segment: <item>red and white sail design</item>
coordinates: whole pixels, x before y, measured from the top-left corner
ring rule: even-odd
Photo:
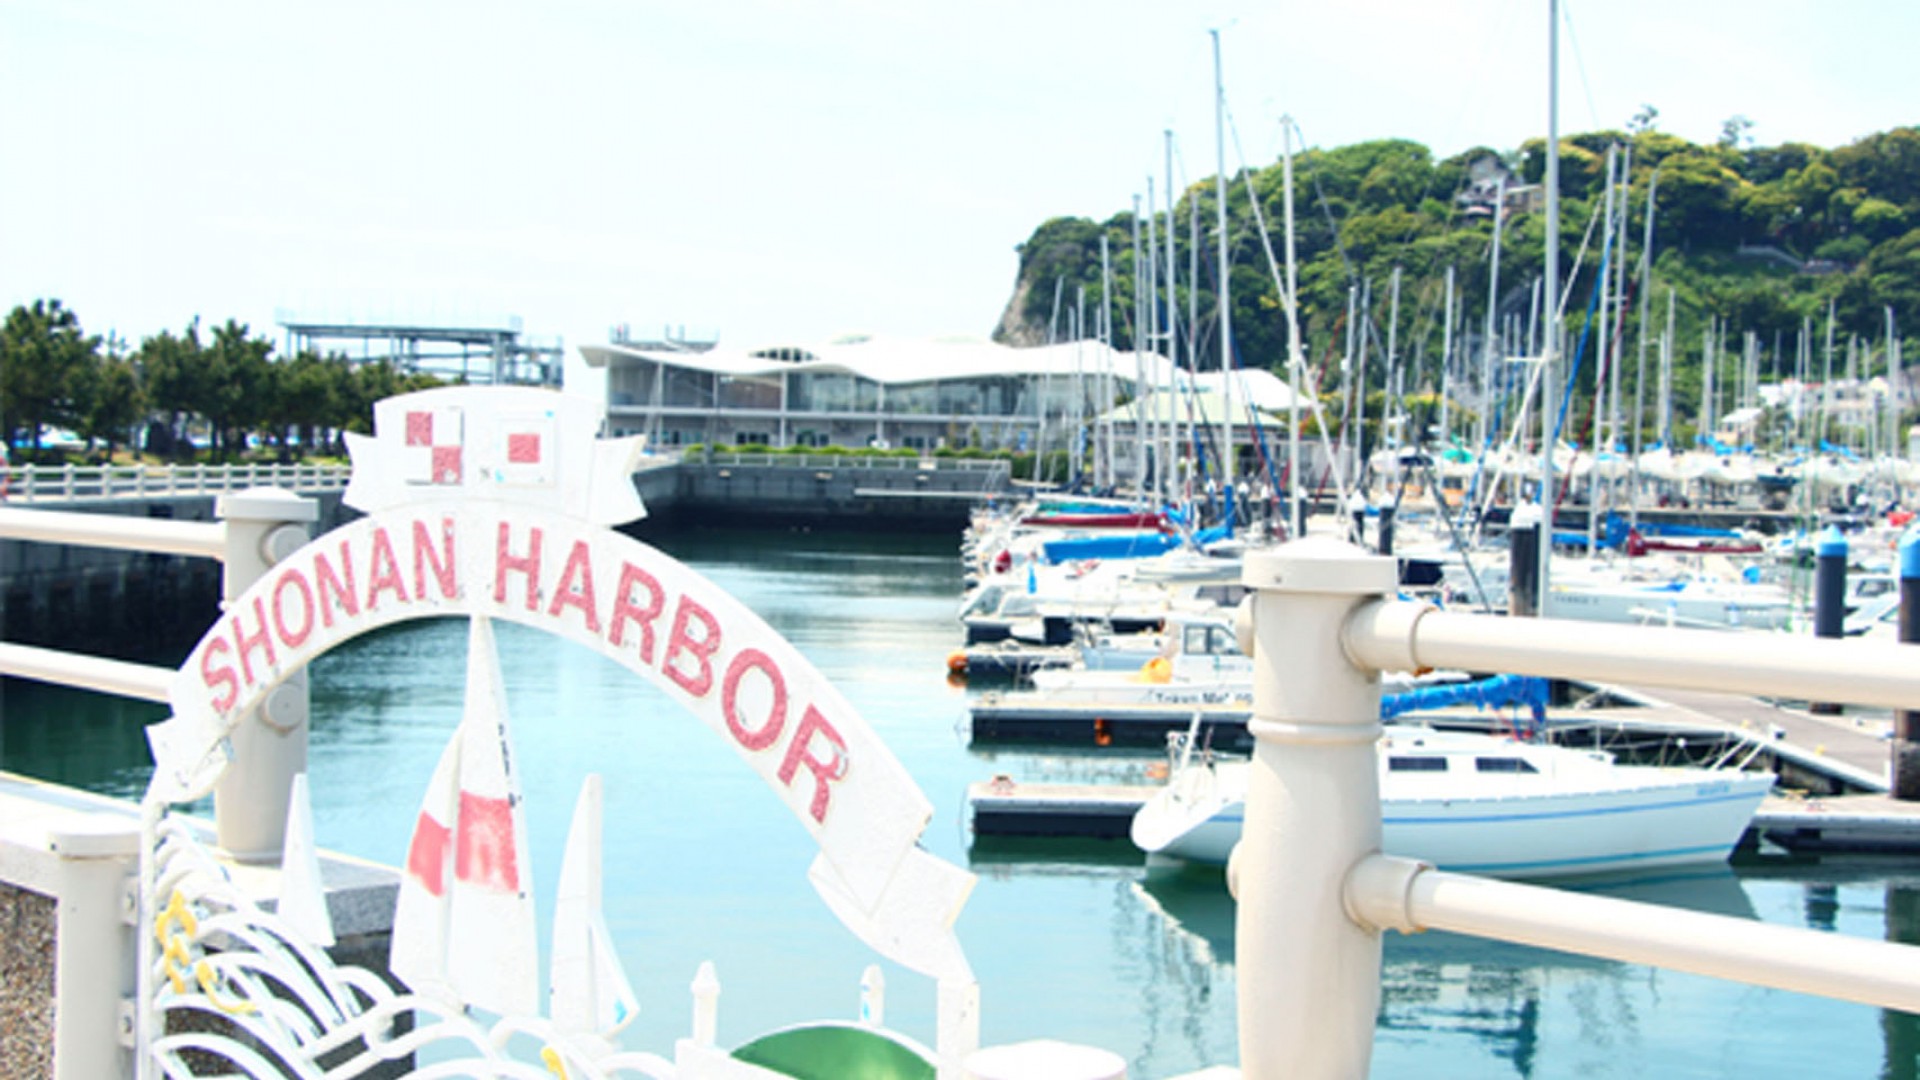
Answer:
[[[549,991],[549,1016],[558,1032],[567,1035],[610,1039],[638,1014],[638,1000],[615,951],[602,912],[601,836],[602,832],[602,783],[599,774],[590,774],[584,779],[568,837],[555,906]]]
[[[469,659],[463,718],[432,776],[410,846],[394,920],[390,969],[417,992],[502,1015],[534,1016],[538,1008],[537,934],[522,800],[512,766],[504,695],[490,621],[482,615],[470,618]]]

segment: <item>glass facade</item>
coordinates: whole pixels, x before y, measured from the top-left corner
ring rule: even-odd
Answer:
[[[880,405],[880,385],[874,381],[846,374],[798,372],[789,376],[791,393],[788,411],[797,412],[878,412]]]

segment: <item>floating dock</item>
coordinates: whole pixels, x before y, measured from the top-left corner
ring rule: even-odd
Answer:
[[[1246,726],[1252,710],[1246,703],[1220,705],[1092,703],[1051,699],[1028,694],[986,694],[971,705],[971,737],[975,743],[1036,743],[1053,745],[1163,747],[1170,733],[1188,731],[1199,715],[1199,743],[1219,749],[1252,749]]]
[[[1062,645],[1034,645],[1011,640],[969,646],[955,652],[948,659],[949,673],[963,675],[970,679],[993,680],[1008,680],[1023,679],[1038,670],[1072,666],[1080,657],[1078,647]]]

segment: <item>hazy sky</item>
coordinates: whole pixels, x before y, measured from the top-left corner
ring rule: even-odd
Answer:
[[[648,333],[669,323],[743,347],[857,331],[916,336],[987,335],[998,319],[1018,269],[1014,247],[1050,215],[1109,216],[1162,176],[1162,130],[1175,131],[1181,184],[1214,174],[1210,28],[1221,28],[1227,100],[1249,163],[1277,159],[1280,115],[1293,114],[1309,143],[1331,147],[1379,137],[1413,137],[1443,156],[1480,144],[1509,148],[1546,131],[1546,0],[1358,0],[1265,3],[751,2],[332,0],[320,3],[0,1],[0,303],[60,297],[91,331],[137,340],[160,329],[236,318],[279,341],[276,316],[494,322],[517,315],[535,337],[597,342],[622,321]],[[1648,103],[1667,132],[1710,142],[1730,115],[1751,117],[1755,142],[1833,145],[1920,119],[1920,87],[1906,55],[1920,39],[1920,5],[1908,0],[1566,0],[1561,73],[1561,131],[1617,127]]]

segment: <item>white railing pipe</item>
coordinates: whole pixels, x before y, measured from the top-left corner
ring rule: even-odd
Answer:
[[[214,558],[221,558],[226,548],[226,528],[218,523],[193,522],[65,511],[0,508],[0,536],[8,539]]]
[[[1437,870],[1415,860],[1376,854],[1362,861],[1347,878],[1346,897],[1354,919],[1371,927],[1411,933],[1436,929],[1513,942],[1911,1012],[1920,1012],[1920,947],[1833,934],[1614,898],[1493,880]]]
[[[1450,668],[1702,690],[1900,708],[1920,707],[1920,646],[1855,639],[1825,639],[1781,633],[1711,631],[1545,618],[1521,619],[1446,612],[1418,602],[1378,600],[1356,609],[1341,635],[1351,662],[1375,670]]]
[[[282,853],[290,791],[295,776],[306,771],[309,699],[307,674],[303,668],[282,682],[259,709],[241,718],[231,735],[232,762],[215,788],[215,827],[219,844],[239,861],[274,861]],[[276,563],[306,544],[310,525],[318,516],[317,501],[279,488],[255,488],[218,497],[215,510],[226,528],[222,608],[237,600]]]
[[[0,643],[0,675],[70,686],[137,699],[164,703],[169,700],[169,686],[177,673],[172,669],[10,643]]]
[[[1238,1011],[1241,1069],[1246,1077],[1355,1077],[1367,1075],[1380,992],[1380,934],[1349,919],[1340,887],[1350,868],[1382,845],[1375,743],[1380,734],[1378,673],[1357,668],[1341,653],[1340,630],[1355,606],[1396,587],[1396,563],[1327,538],[1313,537],[1246,557],[1241,581],[1254,591],[1251,603],[1254,667],[1253,707],[1248,729],[1257,741],[1249,772],[1242,837],[1229,863],[1229,882],[1237,897]]]

